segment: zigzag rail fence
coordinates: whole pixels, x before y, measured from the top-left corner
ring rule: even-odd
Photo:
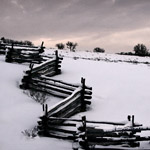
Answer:
[[[149,136],[145,137],[139,135],[140,132],[150,130],[150,127],[143,127],[142,124],[135,123],[134,120],[134,115],[133,115],[131,120],[131,116],[128,116],[128,119],[127,122],[108,122],[97,122],[87,121],[85,116],[82,117],[82,122],[81,126],[78,127],[78,131],[76,136],[77,138],[73,141],[75,141],[78,148],[81,147],[81,148],[86,150],[90,149],[101,150],[99,149],[104,149],[111,145],[111,146],[116,145],[121,147],[118,149],[125,149],[122,147],[136,147],[140,146],[140,141],[149,141],[150,139],[150,137]],[[110,129],[102,129],[102,127],[98,127],[98,123],[99,124],[103,124],[112,125],[118,126],[116,128]],[[127,124],[128,121],[129,122],[131,123],[131,126],[125,127],[123,126]],[[94,122],[94,124],[96,123],[97,125],[93,125]],[[92,125],[88,124],[91,123],[92,123]],[[109,150],[111,147],[108,147]]]
[[[44,115],[40,117],[40,119],[38,122],[38,134],[41,136],[51,137],[72,140],[73,142],[73,150],[82,149],[87,150],[93,149],[97,150],[105,148],[108,146],[117,145],[122,147],[137,147],[140,145],[139,141],[149,141],[150,137],[142,137],[138,134],[141,132],[150,130],[150,127],[144,127],[140,124],[134,123],[134,116],[128,116],[128,120],[125,122],[119,122],[97,121],[92,121],[86,120],[86,117],[84,116],[80,119],[75,119],[69,118],[74,115],[87,110],[87,105],[90,105],[91,103],[90,99],[92,98],[92,88],[85,85],[85,79],[81,77],[81,84],[73,84],[64,82],[59,80],[55,80],[50,77],[61,73],[60,64],[63,59],[58,56],[58,52],[56,50],[55,56],[51,59],[44,62],[36,66],[30,63],[30,69],[25,72],[25,75],[22,80],[22,85],[19,87],[23,89],[35,90],[41,92],[47,93],[64,99],[53,106],[48,108],[48,105],[43,105]],[[97,127],[102,124],[117,126],[117,128],[113,129],[106,130],[101,127]],[[131,122],[131,126],[125,128],[124,126],[128,123],[126,122]],[[111,149],[110,146],[108,149]]]
[[[60,128],[62,126],[75,126],[75,124],[69,123],[62,123],[65,121],[62,119],[58,119],[61,118],[68,118],[73,116],[74,115],[79,113],[80,112],[86,111],[87,105],[89,105],[92,103],[89,101],[92,97],[91,98],[92,91],[91,93],[92,88],[90,87],[85,86],[85,79],[82,78],[81,81],[81,86],[80,84],[77,88],[75,85],[72,87],[75,87],[75,90],[71,91],[73,92],[63,100],[58,103],[52,107],[48,110],[48,106],[46,105],[45,109],[42,110],[45,110],[45,115],[39,118],[42,120],[38,122],[39,124],[38,129],[39,127],[39,134],[43,136],[55,137],[59,138],[68,139],[73,139],[74,137],[75,131],[68,130]],[[67,84],[67,86],[73,86],[68,84]]]
[[[9,46],[7,46],[7,53],[6,50],[6,46],[5,48],[6,56],[5,61],[10,63],[14,62],[21,63],[34,63],[39,64],[47,60],[48,59],[44,58],[41,54],[44,52],[44,48],[43,46],[44,42],[42,42],[41,47],[25,47],[19,46],[21,47],[15,47],[13,43],[12,43],[11,47]]]
[[[11,45],[10,43],[3,43],[1,40],[0,43],[0,54],[1,54],[5,55],[6,53],[6,51],[7,49],[12,47],[12,44],[13,44],[13,46],[18,48],[19,49],[26,49],[24,48],[29,49],[37,49],[40,47],[36,46],[27,45],[15,44],[12,43]]]
[[[83,77],[81,80],[81,84],[74,84],[66,83],[62,81],[51,79],[50,77],[57,74],[61,73],[60,67],[62,67],[60,65],[62,58],[58,57],[58,53],[57,50],[55,54],[56,56],[52,59],[47,61],[36,66],[32,64],[30,64],[30,69],[25,72],[26,75],[24,76],[22,80],[22,85],[21,83],[20,88],[25,90],[28,89],[34,90],[46,93],[65,99],[60,102],[54,106],[49,109],[49,111],[47,111],[48,106],[44,109],[46,109],[46,118],[45,116],[41,117],[42,127],[43,129],[44,127],[44,131],[40,130],[39,132],[40,135],[49,136],[54,136],[53,132],[61,129],[55,128],[50,128],[46,126],[45,126],[47,118],[53,117],[66,118],[73,116],[73,115],[86,110],[86,105],[87,105],[91,104],[90,100],[92,97],[92,88],[85,85],[85,80]],[[57,124],[63,123],[63,121],[54,121],[55,120],[51,121],[51,123],[56,125]],[[40,129],[40,125],[39,128]]]
[[[63,117],[53,116],[53,111],[55,111],[55,109],[54,109],[57,105],[51,109],[53,110],[48,111],[48,107],[46,104],[45,107],[43,106],[44,115],[40,117],[40,121],[38,121],[38,127],[39,131],[38,132],[40,136],[44,136],[57,138],[71,140],[73,141],[73,149],[76,150],[81,149],[85,150],[89,150],[93,149],[98,150],[106,148],[111,145],[112,146],[119,146],[119,149],[125,149],[122,147],[132,147],[132,148],[141,146],[140,145],[139,141],[149,141],[150,137],[149,136],[145,137],[139,135],[142,131],[146,131],[150,130],[150,127],[144,127],[140,124],[134,122],[134,116],[132,116],[132,120],[129,120],[121,122],[117,122],[99,121],[86,120],[86,116],[84,116],[80,119],[67,118]],[[113,128],[111,129],[102,129],[101,124],[108,125],[113,126]],[[125,128],[124,127],[124,126],[131,121],[131,126],[129,126]],[[111,147],[107,148],[111,150]],[[58,112],[56,109],[56,113]],[[138,135],[135,134],[138,133]]]

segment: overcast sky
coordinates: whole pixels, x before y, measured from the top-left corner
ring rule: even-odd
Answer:
[[[132,51],[135,44],[140,43],[144,43],[150,49],[150,0],[0,0],[0,37],[4,37],[19,40],[31,40],[35,45],[39,45],[44,39],[46,47],[54,47],[56,43],[62,42],[65,43],[68,41],[77,42],[79,46],[76,48],[83,50],[93,50],[93,48],[98,47],[104,48],[108,53],[124,51]]]

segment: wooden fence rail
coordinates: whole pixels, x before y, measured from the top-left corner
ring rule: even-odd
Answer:
[[[89,99],[93,98],[91,97],[92,91],[91,93],[92,88],[85,86],[85,79],[82,78],[81,81],[81,85],[77,87],[75,88],[75,85],[74,86],[70,86],[73,84],[66,84],[63,82],[56,82],[57,84],[59,83],[63,84],[62,88],[64,88],[64,84],[67,89],[71,88],[70,92],[73,92],[70,94],[69,92],[68,95],[66,98],[55,105],[48,110],[46,106],[45,111],[45,115],[41,117],[40,116],[41,121],[37,123],[39,123],[39,134],[43,136],[46,136],[53,137],[54,135],[60,138],[63,138],[74,139],[74,136],[76,132],[74,129],[74,131],[62,128],[62,126],[68,127],[69,126],[73,127],[76,125],[73,123],[64,123],[66,117],[67,118],[71,117],[74,115],[80,112],[82,112],[86,110],[86,106],[92,103],[89,100]],[[74,87],[75,89],[76,90],[73,91]],[[59,118],[63,118],[64,119],[59,119]],[[88,98],[88,100],[87,101],[86,99]],[[88,89],[85,88],[87,87]],[[57,128],[56,126],[57,124]],[[59,86],[60,88],[60,85]]]
[[[28,49],[31,49],[31,50],[36,50],[36,49],[39,49],[39,47],[38,46],[30,46],[30,45],[20,45],[20,44],[13,44],[13,43],[12,44],[9,44],[9,43],[4,43],[0,41],[0,54],[4,54],[5,55],[6,54],[6,50],[12,48],[12,44],[13,44],[14,49],[24,49],[24,50],[27,51]],[[44,46],[43,49],[44,49]],[[26,50],[25,49],[26,49]],[[26,54],[26,53],[25,53]]]
[[[87,107],[86,106],[90,104],[91,104],[90,100],[92,97],[92,88],[85,85],[85,79],[81,77],[81,84],[72,84],[57,80],[51,79],[50,76],[56,75],[60,73],[61,73],[60,67],[62,66],[60,64],[62,60],[63,59],[58,56],[58,52],[56,50],[55,55],[55,57],[40,64],[35,66],[32,64],[30,64],[30,69],[25,72],[26,75],[23,77],[21,86],[19,87],[25,90],[27,89],[47,93],[51,95],[63,98],[65,100],[63,100],[52,107],[48,109],[47,104],[44,110],[45,110],[45,114],[42,118],[41,116],[41,120],[39,123],[39,134],[45,136],[73,139],[76,132],[74,129],[74,131],[63,128],[61,127],[63,126],[67,127],[69,126],[73,127],[76,125],[73,123],[62,123],[65,121],[61,120],[57,120],[50,119],[51,117],[68,118],[80,112],[85,111]]]
[[[5,61],[8,62],[26,63],[34,63],[38,64],[44,61],[43,56],[42,58],[41,53],[43,53],[44,52],[43,41],[40,48],[25,48],[21,47],[19,48],[15,48],[13,44],[12,45],[12,46],[7,48],[8,50],[6,54],[6,56]]]
[[[140,141],[149,141],[150,137],[148,136],[140,136],[139,132],[140,133],[143,131],[150,131],[150,127],[144,127],[140,124],[136,123],[134,123],[135,126],[124,127],[129,121],[129,120],[121,122],[96,121],[86,120],[86,117],[84,116],[80,119],[67,118],[59,117],[53,117],[53,115],[48,116],[49,111],[48,110],[48,106],[46,106],[45,109],[45,115],[41,117],[40,116],[40,121],[38,121],[38,123],[39,135],[43,136],[54,137],[58,138],[65,139],[73,140],[75,144],[75,148],[73,146],[73,149],[82,149],[88,150],[93,149],[97,150],[101,148],[100,147],[104,146],[108,146],[112,145],[122,147],[136,147],[140,146]],[[98,128],[101,124],[114,125],[116,126],[116,128],[107,130],[106,129]],[[138,133],[138,135],[135,134]]]
[[[85,115],[82,119],[82,124],[79,128],[78,126],[78,141],[81,148],[82,146],[82,149],[90,149],[91,146],[93,149],[97,149],[95,148],[93,148],[99,145],[104,146],[115,145],[132,147],[136,147],[140,145],[139,141],[149,141],[150,139],[150,137],[142,137],[138,134],[137,136],[136,133],[150,130],[150,127],[139,127],[143,125],[139,124],[137,124],[133,122],[134,120],[134,116],[132,116],[132,120],[127,120],[130,121],[132,124],[133,125],[125,128],[120,128],[107,130],[88,125],[86,119]],[[117,123],[112,123],[115,124]]]
[[[21,83],[20,88],[25,89],[32,89],[38,91],[44,92],[56,96],[60,94],[61,97],[66,97],[72,92],[69,92],[71,89],[69,85],[67,90],[66,88],[65,90],[65,86],[61,86],[62,82],[59,86],[59,84],[55,84],[57,81],[51,79],[50,77],[54,75],[60,74],[61,72],[61,68],[60,70],[61,65],[60,64],[62,60],[62,58],[58,57],[58,54],[56,50],[56,56],[51,59],[44,62],[38,65],[34,66],[34,64],[30,64],[30,69],[25,72],[25,75],[22,80],[22,85]]]
[[[0,44],[0,54],[5,54],[6,52],[6,48],[5,44],[1,43]]]

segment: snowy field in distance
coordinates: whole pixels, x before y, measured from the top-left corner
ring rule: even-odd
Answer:
[[[88,120],[107,121],[123,121],[127,119],[127,115],[135,115],[135,121],[141,123],[145,126],[150,126],[149,114],[150,114],[149,104],[150,96],[149,88],[150,84],[150,66],[143,64],[135,64],[122,62],[114,63],[115,62],[96,61],[80,59],[75,60],[75,57],[91,58],[95,58],[100,57],[104,58],[109,56],[109,59],[114,60],[118,59],[121,60],[133,59],[140,62],[150,62],[149,58],[138,57],[132,56],[124,56],[105,54],[98,55],[88,52],[87,53],[83,52],[72,53],[66,52],[61,51],[60,54],[65,56],[62,62],[62,74],[54,77],[53,78],[67,82],[74,83],[80,83],[81,77],[86,78],[86,84],[93,87],[93,92],[92,105],[90,106],[90,110],[84,113],[80,113],[74,117],[79,118],[83,115],[86,115]],[[42,109],[41,105],[33,101],[33,100],[23,93],[23,91],[19,89],[19,83],[23,76],[23,71],[28,69],[28,65],[13,64],[5,63],[4,60],[4,56],[0,56],[0,68],[4,71],[1,71],[0,78],[0,98],[1,102],[0,109],[0,150],[41,150],[45,149],[66,150],[72,149],[72,145],[71,142],[49,138],[43,138],[37,137],[33,139],[29,139],[23,136],[21,132],[27,129],[34,127],[37,123],[38,117],[42,114]],[[150,148],[150,144],[146,142],[141,145],[140,149],[144,147],[145,148]],[[54,52],[49,50],[45,53],[52,53]]]

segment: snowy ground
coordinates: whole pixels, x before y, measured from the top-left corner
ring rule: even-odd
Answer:
[[[150,94],[149,90],[150,80],[149,76],[150,72],[150,66],[143,64],[134,64],[122,62],[115,63],[113,62],[97,61],[78,59],[76,61],[74,57],[78,57],[79,53],[75,54],[60,52],[65,56],[62,65],[62,74],[54,77],[56,79],[57,79],[72,83],[80,83],[81,77],[86,78],[86,84],[93,87],[93,95],[92,104],[90,110],[84,113],[76,115],[75,117],[78,118],[82,115],[86,115],[88,120],[111,121],[122,121],[127,119],[127,115],[135,115],[135,121],[141,123],[145,126],[150,126],[149,114],[150,114],[149,104]],[[28,65],[24,65],[16,64],[5,63],[4,56],[0,56],[0,66],[1,70],[0,79],[0,98],[1,102],[0,109],[0,150],[44,150],[42,149],[68,150],[72,149],[72,143],[68,141],[59,140],[50,138],[43,138],[37,137],[33,139],[30,139],[24,136],[21,132],[25,130],[34,127],[37,123],[38,117],[42,114],[42,109],[41,105],[32,100],[31,98],[24,94],[22,90],[19,89],[19,83],[23,76],[23,71],[28,69]],[[144,58],[134,57],[136,60],[144,62],[150,62],[148,58]],[[124,56],[109,55],[113,61],[116,57],[122,60]],[[150,148],[150,144],[146,142],[141,145],[140,149],[144,147],[145,148]],[[82,52],[82,55],[80,52],[80,57],[83,57],[92,56],[87,53]],[[54,104],[55,99],[50,98],[52,99],[48,101],[49,104]],[[93,54],[96,59],[95,54]]]
[[[122,62],[135,63],[135,64],[137,63],[150,64],[150,58],[148,57],[141,57],[125,55],[110,54],[104,53],[99,53],[87,52],[81,51],[71,52],[67,50],[59,50],[59,55],[64,57],[78,59],[80,58],[81,59],[91,60],[98,61],[115,62]],[[48,54],[52,54],[58,49],[46,49],[45,53]]]

